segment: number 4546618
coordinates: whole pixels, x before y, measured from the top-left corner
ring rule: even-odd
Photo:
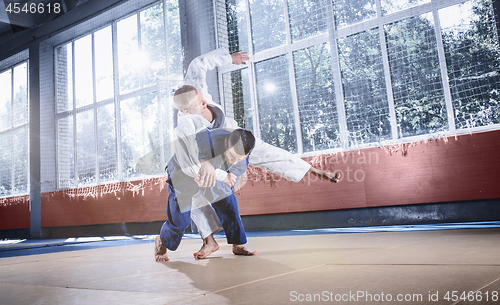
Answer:
[[[468,293],[464,291],[464,292],[461,293],[457,291],[447,291],[447,292],[444,297],[445,300],[450,301],[456,301],[460,300],[465,301],[479,301],[477,302],[484,301],[495,301],[495,302],[499,300],[499,292],[497,291],[490,291],[492,292],[484,291],[486,292],[478,291],[474,292],[470,291]]]
[[[33,3],[21,5],[20,3],[9,3],[6,8],[6,12],[15,14],[22,13],[29,13],[34,14],[36,13],[41,14],[45,12],[50,13],[54,12],[55,13],[61,13],[61,3],[50,3],[46,4],[42,3]]]

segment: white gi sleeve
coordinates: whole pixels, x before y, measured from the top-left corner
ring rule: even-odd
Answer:
[[[174,130],[175,135],[174,148],[178,163],[185,174],[194,178],[198,175],[200,169],[200,165],[198,157],[198,148],[196,140],[196,129],[192,120],[187,116],[181,116],[178,121],[178,126]]]
[[[189,66],[184,80],[185,84],[193,86],[199,90],[207,101],[212,102],[212,98],[208,91],[206,80],[206,74],[208,70],[214,69],[217,67],[232,63],[232,59],[230,55],[225,48],[220,48],[197,57],[191,62]]]
[[[264,169],[294,182],[299,182],[311,168],[311,165],[295,155],[282,149],[266,143],[260,139],[256,139],[256,143],[255,147],[251,153],[249,159],[249,165]]]
[[[251,153],[249,159],[249,165],[269,171],[293,182],[299,182],[312,166],[297,156],[289,152],[282,149],[266,143],[257,137],[255,147]],[[239,128],[236,121],[233,119],[226,117],[225,124],[225,128],[229,128],[234,129]]]

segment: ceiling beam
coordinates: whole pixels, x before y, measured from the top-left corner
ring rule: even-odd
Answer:
[[[13,1],[5,0],[0,2],[0,22],[7,23],[13,25],[20,26],[26,28],[32,28],[36,26],[36,22],[34,18],[34,14],[27,12],[22,12],[23,5],[26,4],[22,2],[18,2],[20,10],[19,13],[11,13],[7,12],[8,6],[13,4]],[[12,10],[12,5],[11,8]]]
[[[92,1],[80,1],[78,4],[78,9],[73,9],[64,14],[59,17],[49,21],[42,25],[25,31],[21,33],[12,40],[7,37],[0,36],[0,60],[7,58],[25,49],[31,45],[38,43],[43,40],[55,35],[71,27],[98,15],[123,3],[129,0],[94,0]],[[0,3],[4,1],[0,0]]]

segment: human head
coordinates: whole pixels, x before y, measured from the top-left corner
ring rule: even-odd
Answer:
[[[225,142],[225,150],[224,154],[226,159],[229,163],[234,164],[243,160],[247,158],[255,146],[255,138],[251,132],[247,130],[243,129],[236,129],[231,133],[229,137]]]
[[[182,112],[186,114],[194,114],[203,115],[203,110],[207,108],[207,103],[203,96],[201,92],[194,87],[189,85],[185,85],[176,90],[173,100],[175,107],[179,109]]]

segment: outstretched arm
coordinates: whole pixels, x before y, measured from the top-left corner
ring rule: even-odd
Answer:
[[[179,123],[179,125],[174,129],[175,139],[173,143],[174,147],[174,151],[178,162],[180,166],[182,171],[187,175],[194,178],[197,176],[200,169],[200,165],[198,157],[198,148],[196,140],[196,133],[195,126],[186,116]]]
[[[245,62],[249,60],[249,57],[247,53],[242,51],[239,51],[231,54],[232,62],[233,64],[238,65],[247,63]]]
[[[233,63],[234,64],[246,64],[246,62],[249,58],[246,52],[239,51],[230,55],[225,48],[220,48],[199,56],[192,60],[188,68],[184,81],[186,85],[191,85],[200,90],[206,100],[211,101],[211,96],[208,92],[208,88],[206,82],[206,77],[207,71],[212,70],[218,67]]]
[[[256,167],[266,170],[294,182],[298,182],[308,173],[312,174],[318,177],[322,180],[328,181],[336,183],[340,180],[339,174],[330,172],[313,167],[308,163],[297,156],[289,152],[277,147],[264,142],[258,138],[255,147],[249,159],[250,165]]]
[[[223,48],[220,48],[199,56],[192,60],[189,66],[184,80],[185,84],[193,86],[199,90],[207,101],[212,101],[211,96],[208,92],[208,89],[206,81],[206,77],[207,71],[215,69],[217,67],[232,63],[231,62],[231,57],[227,51]]]
[[[338,172],[331,172],[319,169],[311,166],[311,167],[308,172],[313,175],[317,177],[321,180],[330,182],[334,183],[338,183],[341,179],[341,174]]]

